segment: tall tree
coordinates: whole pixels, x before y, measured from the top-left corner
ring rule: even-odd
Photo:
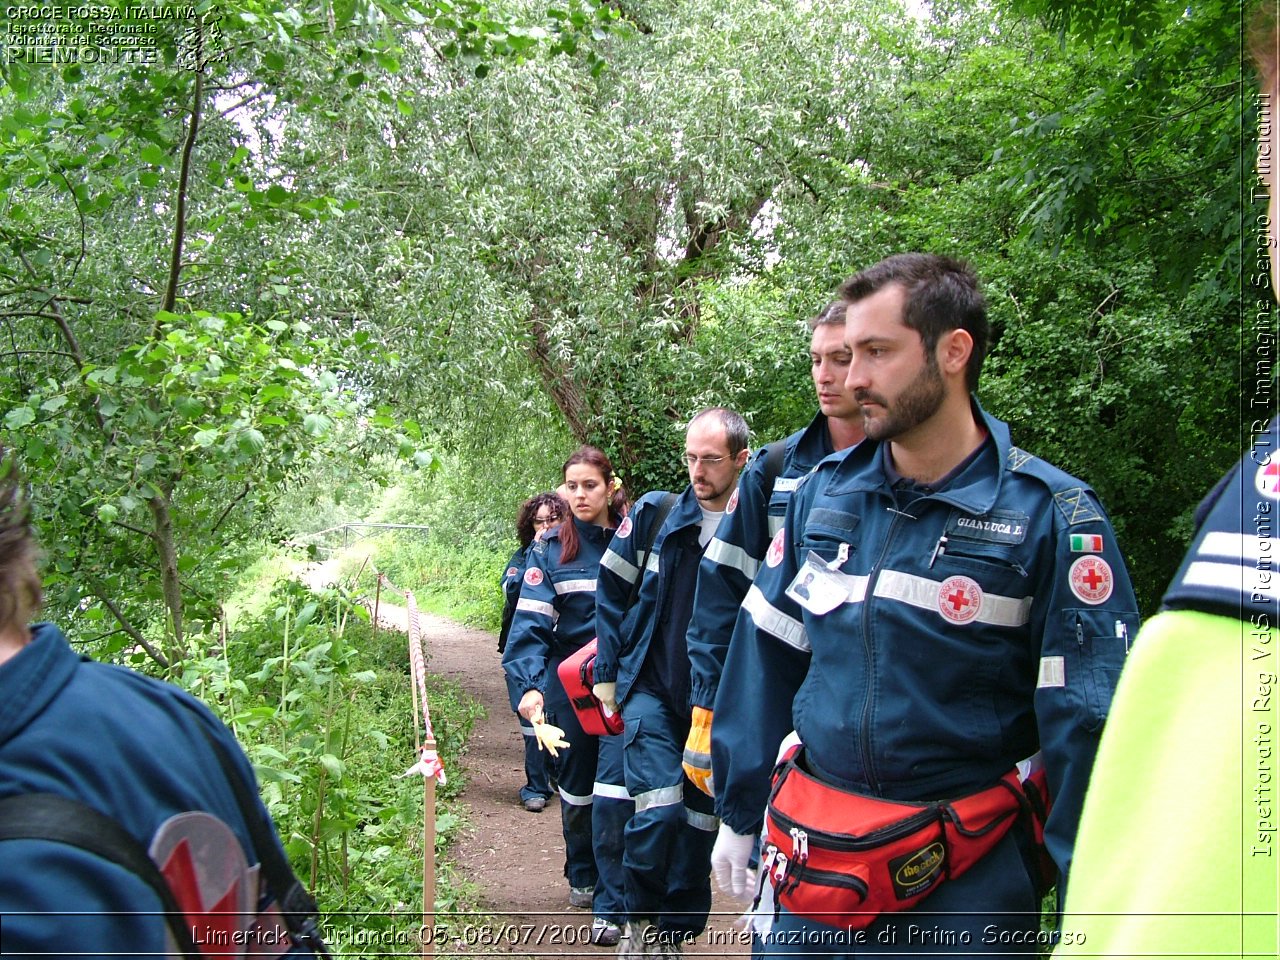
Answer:
[[[404,36],[449,46],[478,73],[492,58],[568,48],[617,17],[591,0],[576,3],[543,26],[492,17],[479,2],[234,3],[138,7],[115,2],[83,8],[5,7],[7,38],[0,120],[0,181],[7,201],[0,229],[0,298],[8,348],[0,382],[6,440],[42,493],[38,500],[55,602],[86,620],[105,619],[162,665],[177,666],[188,653],[188,623],[214,618],[224,573],[244,538],[286,484],[300,481],[338,420],[361,411],[371,398],[356,393],[344,360],[311,323],[300,252],[356,205],[308,188],[275,148],[281,130],[342,106],[358,115],[388,96],[371,78],[395,73]],[[396,420],[382,411],[342,442],[368,448]],[[413,449],[412,423],[398,445]]]

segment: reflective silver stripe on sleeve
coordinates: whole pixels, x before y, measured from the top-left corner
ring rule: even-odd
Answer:
[[[531,726],[522,720],[520,726],[523,736],[532,738],[536,736]]]
[[[770,515],[768,518],[768,526],[769,534],[771,539],[777,535],[778,531],[782,529],[785,521],[785,516],[776,516]]]
[[[686,746],[683,752],[682,758],[682,762],[696,769],[703,770],[710,769],[711,765],[711,758],[709,753],[702,753],[691,750]]]
[[[768,602],[757,586],[753,585],[748,592],[742,606],[751,616],[757,628],[771,634],[804,654],[812,651],[802,622],[783,613]]]
[[[591,806],[594,798],[590,795],[584,797],[571,794],[566,791],[563,787],[559,787],[559,794],[563,802],[573,806]]]
[[[1265,558],[1273,560],[1280,559],[1280,539],[1219,532],[1214,532],[1206,535],[1197,552],[1197,556],[1209,556],[1238,561],[1255,563]]]
[[[608,784],[598,781],[593,784],[593,796],[595,797],[615,800],[628,801],[633,800],[624,785]]]
[[[715,815],[697,811],[686,808],[685,812],[687,822],[694,828],[705,832],[714,833],[718,832],[719,824],[719,820]]]
[[[1061,656],[1041,657],[1037,685],[1038,689],[1065,687],[1066,680],[1065,675],[1065,659]]]
[[[637,813],[652,808],[683,804],[683,784],[673,785],[639,793],[634,797]]]
[[[758,572],[760,564],[758,560],[754,558],[742,547],[728,543],[718,538],[712,538],[703,556],[718,564],[737,570],[750,580],[754,580]]]
[[[1280,601],[1280,583],[1270,571],[1259,570],[1246,564],[1220,563],[1197,561],[1190,564],[1180,582],[1184,584],[1237,591],[1242,594],[1254,594],[1272,601]]]
[[[611,571],[616,575],[630,584],[634,583],[639,574],[639,568],[625,560],[611,550],[606,550],[600,561],[601,565]]]
[[[559,582],[555,582],[553,585],[557,595],[563,595],[573,593],[594,593],[598,582],[594,579],[583,579],[581,580],[567,580]]]
[[[550,603],[521,597],[517,603],[517,610],[521,610],[546,615],[554,620],[559,618],[554,606]]]
[[[646,562],[646,570],[655,574],[659,573],[659,554],[657,549],[651,551]]]
[[[898,600],[916,608],[939,612],[938,598],[942,582],[893,570],[883,570],[876,582],[873,593],[877,597]],[[1023,626],[1029,622],[1034,597],[1012,598],[984,592],[979,609],[974,621],[996,626],[1011,627]]]

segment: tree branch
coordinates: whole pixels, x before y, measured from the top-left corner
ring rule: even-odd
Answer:
[[[185,234],[185,225],[188,185],[190,176],[192,157],[199,129],[202,105],[204,76],[202,68],[197,66],[187,136],[183,149],[175,208],[175,223],[168,281],[161,309],[172,313],[176,305],[178,284],[182,268],[182,257]],[[198,19],[196,24],[198,56],[203,42],[202,22]],[[158,322],[153,331],[153,337],[159,334]]]
[[[94,593],[113,615],[122,628],[138,645],[142,647],[151,658],[164,669],[169,669],[170,664],[163,654],[148,641],[128,619],[113,601],[107,596],[101,584],[91,577],[91,585]]]
[[[212,536],[226,519],[234,507],[247,496],[251,489],[251,485],[247,481],[241,492],[234,498],[230,501],[217,520],[210,529],[208,535]]]

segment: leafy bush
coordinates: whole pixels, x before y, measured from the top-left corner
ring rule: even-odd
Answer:
[[[264,798],[301,880],[314,890],[324,912],[356,915],[363,930],[391,929],[397,913],[413,912],[421,897],[423,788],[419,775],[397,779],[414,761],[415,730],[404,636],[386,631],[373,632],[366,612],[338,588],[313,593],[296,581],[282,580],[275,584],[265,609],[187,665],[180,682],[213,708],[240,738],[257,770]],[[438,747],[451,779],[437,791],[436,844],[442,850],[461,823],[455,804],[462,785],[457,762],[479,709],[455,684],[430,676],[428,692]],[[458,909],[459,891],[448,882],[437,885],[438,910]]]

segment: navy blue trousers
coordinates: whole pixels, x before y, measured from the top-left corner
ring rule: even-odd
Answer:
[[[599,737],[598,766],[593,792],[592,832],[597,867],[599,876],[593,901],[593,914],[621,926],[626,920],[625,897],[625,880],[623,866],[625,829],[634,812],[634,805],[625,786],[623,771],[623,739],[621,735]]]
[[[660,930],[695,935],[704,929],[711,904],[710,858],[718,827],[713,801],[688,780],[682,769],[683,750],[690,726],[690,715],[648,692],[632,690],[624,706],[624,770],[627,789],[635,803],[635,813],[627,827],[623,862],[626,878],[626,905],[629,916],[650,919]]]
[[[548,767],[549,755],[540,748],[534,735],[532,725],[522,718],[518,718],[522,735],[526,781],[519,791],[521,801],[537,798],[548,799],[552,794],[549,779]]]

